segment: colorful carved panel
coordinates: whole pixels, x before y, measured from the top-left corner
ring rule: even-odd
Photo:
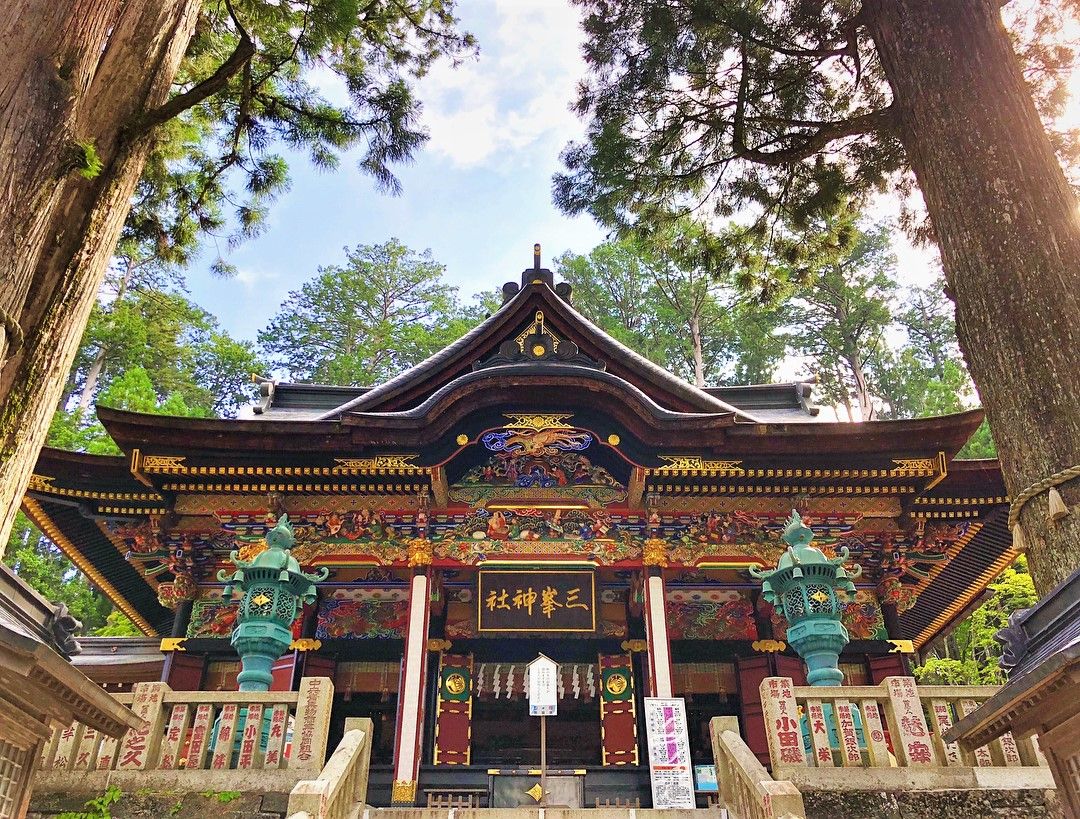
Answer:
[[[602,751],[602,762],[603,766],[634,765],[638,764],[636,720],[632,662],[630,654],[622,655],[599,655],[599,665],[601,677],[600,716]]]
[[[644,529],[644,521],[641,517],[613,515],[605,511],[520,509],[511,511],[478,509],[467,515],[444,518],[439,517],[432,521],[431,527],[435,556],[472,564],[496,556],[558,556],[572,555],[594,560],[602,565],[611,565],[626,561],[633,561],[640,556],[640,537]]]
[[[403,639],[408,619],[408,594],[406,589],[383,588],[379,589],[339,589],[320,601],[316,627],[316,638],[321,640],[332,639]]]
[[[473,662],[471,655],[459,655],[441,654],[439,670],[433,761],[435,765],[468,765],[471,757],[471,725],[473,686],[472,682]]]
[[[868,589],[857,589],[855,600],[848,603],[843,610],[841,617],[843,625],[847,628],[850,638],[854,640],[877,639],[888,639],[881,607],[873,591]]]
[[[627,498],[626,488],[604,468],[595,464],[583,454],[594,442],[591,433],[566,426],[540,429],[509,427],[485,433],[479,443],[492,454],[484,463],[469,470],[450,488],[450,500],[474,505],[497,499],[525,498],[529,499],[571,497],[586,500],[597,506],[623,501]]]
[[[294,514],[290,517],[297,539],[292,553],[303,565],[318,558],[340,555],[363,557],[383,565],[405,561],[408,555],[407,544],[422,528],[417,513],[392,513],[366,506],[349,512],[332,509]],[[268,526],[264,517],[244,512],[218,511],[216,515],[224,530],[234,537],[238,548],[249,559],[259,552]]]
[[[236,623],[239,605],[238,601],[226,601],[221,599],[221,589],[212,589],[201,599],[194,601],[190,621],[186,634],[187,638],[229,638]],[[292,625],[292,632],[295,640],[300,637],[304,611],[300,610]]]
[[[723,589],[702,588],[669,589],[666,598],[666,608],[670,639],[713,640],[727,639],[752,640],[758,639],[753,606],[748,596],[739,590]]]

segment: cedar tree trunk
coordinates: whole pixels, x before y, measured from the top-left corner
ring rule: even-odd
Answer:
[[[60,396],[103,275],[115,247],[153,137],[148,130],[135,127],[141,116],[164,102],[193,31],[202,0],[6,0],[0,6],[0,208],[0,323],[6,322],[0,344],[0,555],[5,547],[12,522]],[[93,145],[102,167],[90,180],[76,172],[85,164],[81,145]]]
[[[868,26],[899,109],[898,134],[917,177],[940,246],[947,282],[955,303],[958,337],[990,421],[1010,496],[1056,471],[1080,464],[1080,234],[1077,199],[1067,183],[1035,107],[999,15],[1000,3],[987,0],[882,0],[865,9]],[[1038,495],[1025,506],[1020,520],[1029,546],[1030,571],[1041,597],[1080,566],[1080,480],[1059,487],[1073,513],[1058,523],[1049,522],[1047,494]]]

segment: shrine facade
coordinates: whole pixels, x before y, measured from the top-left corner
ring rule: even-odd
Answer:
[[[447,349],[385,383],[369,388],[262,382],[260,402],[236,419],[171,418],[99,408],[97,415],[125,454],[116,457],[43,450],[23,505],[28,515],[146,635],[161,637],[161,677],[174,691],[235,689],[239,661],[228,642],[237,613],[216,577],[234,550],[249,561],[281,514],[287,514],[297,534],[294,555],[304,567],[331,570],[293,625],[294,643],[274,668],[274,689],[297,689],[304,676],[334,679],[334,734],[349,716],[374,720],[371,804],[415,804],[429,785],[484,783],[492,770],[537,766],[538,722],[527,717],[525,666],[541,652],[559,663],[559,714],[548,723],[548,764],[583,777],[589,793],[648,794],[642,697],[684,697],[694,761],[711,762],[707,723],[715,716],[738,716],[742,735],[763,762],[769,759],[758,688],[766,676],[806,681],[802,662],[785,643],[785,621],[763,599],[747,568],[776,565],[785,521],[795,508],[829,557],[845,546],[863,570],[842,617],[851,639],[839,661],[847,684],[871,684],[908,672],[911,659],[977,601],[988,583],[1017,556],[1005,526],[1007,502],[997,462],[954,459],[982,419],[981,411],[918,420],[846,423],[822,420],[802,383],[697,389],[613,340],[574,310],[569,288],[537,265],[505,288],[503,307]],[[135,681],[121,663],[79,666],[102,683]]]

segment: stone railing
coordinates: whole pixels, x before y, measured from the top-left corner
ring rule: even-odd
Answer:
[[[287,813],[288,819],[350,819],[365,806],[367,792],[373,724],[370,718],[346,718],[343,739],[316,779],[297,782],[290,795]]]
[[[44,751],[34,787],[43,792],[101,792],[108,785],[144,790],[249,791],[288,793],[297,782],[320,771],[325,760],[333,685],[329,678],[303,678],[299,692],[223,692],[173,691],[164,683],[137,683],[131,694],[115,695],[118,701],[130,707],[145,722],[141,728],[129,730],[120,740],[107,738],[79,723],[56,731]]]
[[[912,677],[890,677],[878,686],[811,687],[793,685],[790,678],[776,677],[763,679],[761,690],[773,777],[821,789],[857,790],[902,787],[969,788],[1054,788],[1053,781],[1035,737],[1016,739],[1009,734],[969,754],[955,744],[943,741],[942,734],[958,720],[996,692],[996,686],[918,686]]]
[[[740,735],[737,717],[715,717],[709,722],[717,780],[720,791],[720,804],[727,808],[730,819],[805,819],[805,811],[801,794],[791,782],[775,781],[757,759]]]

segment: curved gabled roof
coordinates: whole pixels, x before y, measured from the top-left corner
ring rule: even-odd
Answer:
[[[452,344],[390,380],[317,416],[317,420],[331,420],[351,412],[380,412],[405,410],[415,406],[495,352],[503,342],[514,339],[520,330],[534,321],[537,311],[544,313],[544,323],[558,328],[561,337],[577,345],[583,353],[603,363],[608,371],[640,390],[658,405],[671,411],[734,414],[737,419],[752,422],[759,420],[752,415],[686,382],[614,339],[583,316],[551,287],[551,271],[525,271],[525,285],[496,312]]]

